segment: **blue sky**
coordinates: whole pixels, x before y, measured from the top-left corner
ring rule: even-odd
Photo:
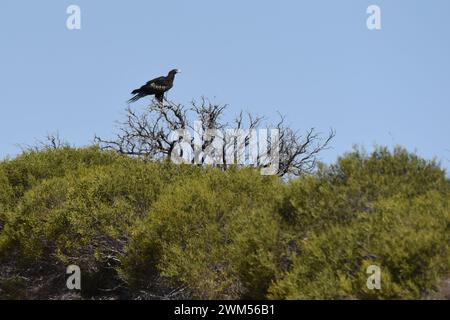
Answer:
[[[450,1],[380,0],[237,1],[183,0],[160,1],[52,0],[39,1],[1,0],[0,5],[0,158],[18,154],[17,144],[30,144],[49,133],[59,131],[62,137],[79,146],[90,143],[95,133],[107,138],[114,133],[114,121],[120,120],[131,90],[175,67],[183,70],[168,97],[182,103],[205,96],[216,102],[230,104],[230,113],[243,109],[275,119],[278,111],[286,115],[291,126],[301,130],[313,127],[325,132],[331,127],[338,132],[331,149],[322,154],[322,161],[331,162],[357,143],[369,150],[375,144],[392,146],[399,144],[427,158],[438,157],[446,168],[450,167],[450,42]],[[382,31],[369,31],[366,26],[366,8],[373,3],[381,7]],[[81,7],[82,30],[71,31],[66,28],[66,9],[71,3]]]

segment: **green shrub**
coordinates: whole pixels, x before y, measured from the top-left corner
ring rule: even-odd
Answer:
[[[85,278],[95,282],[100,278],[106,278],[98,271],[105,267],[113,268],[120,263],[118,259],[131,232],[130,228],[136,221],[144,216],[161,191],[169,181],[177,178],[176,173],[190,174],[196,171],[189,167],[177,168],[173,165],[148,163],[126,157],[115,157],[114,164],[82,166],[67,171],[64,176],[42,179],[31,186],[21,197],[13,211],[5,215],[5,225],[0,235],[0,256],[9,263],[13,262],[24,269],[32,265],[37,266],[48,265],[55,266],[77,264],[85,271]],[[40,167],[47,167],[43,163]]]
[[[378,148],[369,156],[357,150],[339,159],[336,165],[329,167],[322,167],[316,175],[292,181],[287,188],[282,214],[289,223],[288,228],[297,238],[294,252],[291,260],[293,267],[287,272],[282,273],[277,281],[270,288],[270,297],[280,299],[353,298],[418,298],[431,289],[439,278],[449,273],[449,235],[449,208],[450,192],[449,183],[444,171],[434,162],[426,161],[397,147],[392,153],[385,148]],[[366,268],[372,264],[382,267],[383,287],[381,291],[368,290],[365,284],[367,279]]]
[[[168,162],[155,163],[102,151],[94,147],[83,149],[67,148],[26,153],[14,159],[0,162],[0,298],[33,298],[66,297],[64,271],[68,264],[78,264],[82,271],[82,298],[120,297],[142,298],[163,296],[173,298],[246,299],[405,299],[427,297],[450,273],[450,181],[436,162],[425,160],[400,148],[391,151],[380,147],[370,154],[356,150],[343,156],[332,166],[321,165],[315,173],[285,182],[276,176],[264,177],[255,168],[233,169],[223,172],[218,169],[173,164]],[[366,268],[374,264],[381,268],[382,290],[368,290]]]
[[[14,192],[14,200],[18,201],[26,191],[40,182],[45,179],[64,176],[66,172],[73,171],[80,167],[88,167],[100,165],[107,165],[112,163],[120,156],[111,152],[102,152],[96,147],[91,147],[83,149],[73,149],[68,147],[61,149],[51,149],[43,151],[34,151],[26,152],[12,160],[6,160],[0,163],[0,171],[3,172]]]
[[[9,183],[8,178],[2,169],[0,167],[0,233],[2,229],[5,222],[7,211],[10,210],[13,204],[13,193],[14,195],[13,189]]]
[[[362,213],[357,219],[347,226],[334,226],[319,234],[312,233],[298,244],[300,254],[294,257],[294,267],[271,286],[269,297],[279,299],[354,298],[362,299],[373,298],[388,298],[393,299],[420,298],[424,292],[430,291],[442,275],[447,274],[450,263],[450,219],[449,202],[434,191],[412,199],[396,197],[378,201],[372,213]],[[367,278],[366,269],[370,265],[378,265],[382,270],[382,290],[369,290],[366,285]]]
[[[194,298],[240,298],[244,297],[259,298],[264,297],[268,286],[276,271],[277,252],[279,245],[279,219],[275,213],[279,197],[280,181],[273,177],[262,178],[255,170],[229,171],[225,173],[215,170],[209,170],[200,178],[176,185],[161,196],[132,239],[123,272],[129,280],[144,287],[151,286],[152,272],[158,272],[172,284],[186,286]],[[267,199],[272,199],[268,204]]]

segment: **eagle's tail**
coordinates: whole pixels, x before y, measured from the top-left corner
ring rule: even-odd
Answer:
[[[137,101],[143,97],[145,96],[137,89],[133,91],[132,94],[135,95],[135,96],[128,100],[128,103],[132,103]]]

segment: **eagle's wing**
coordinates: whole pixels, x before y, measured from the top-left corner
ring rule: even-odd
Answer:
[[[147,89],[151,89],[157,91],[166,91],[169,87],[169,85],[167,79],[164,77],[161,77],[154,79],[147,82],[144,86]]]

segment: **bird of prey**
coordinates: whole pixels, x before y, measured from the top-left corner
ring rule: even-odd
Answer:
[[[164,98],[164,93],[170,90],[173,86],[174,79],[176,74],[181,72],[177,69],[174,69],[169,72],[167,76],[162,76],[149,81],[138,89],[132,91],[133,97],[127,102],[130,103],[135,102],[142,98],[146,96],[154,95],[157,100],[162,103]]]

